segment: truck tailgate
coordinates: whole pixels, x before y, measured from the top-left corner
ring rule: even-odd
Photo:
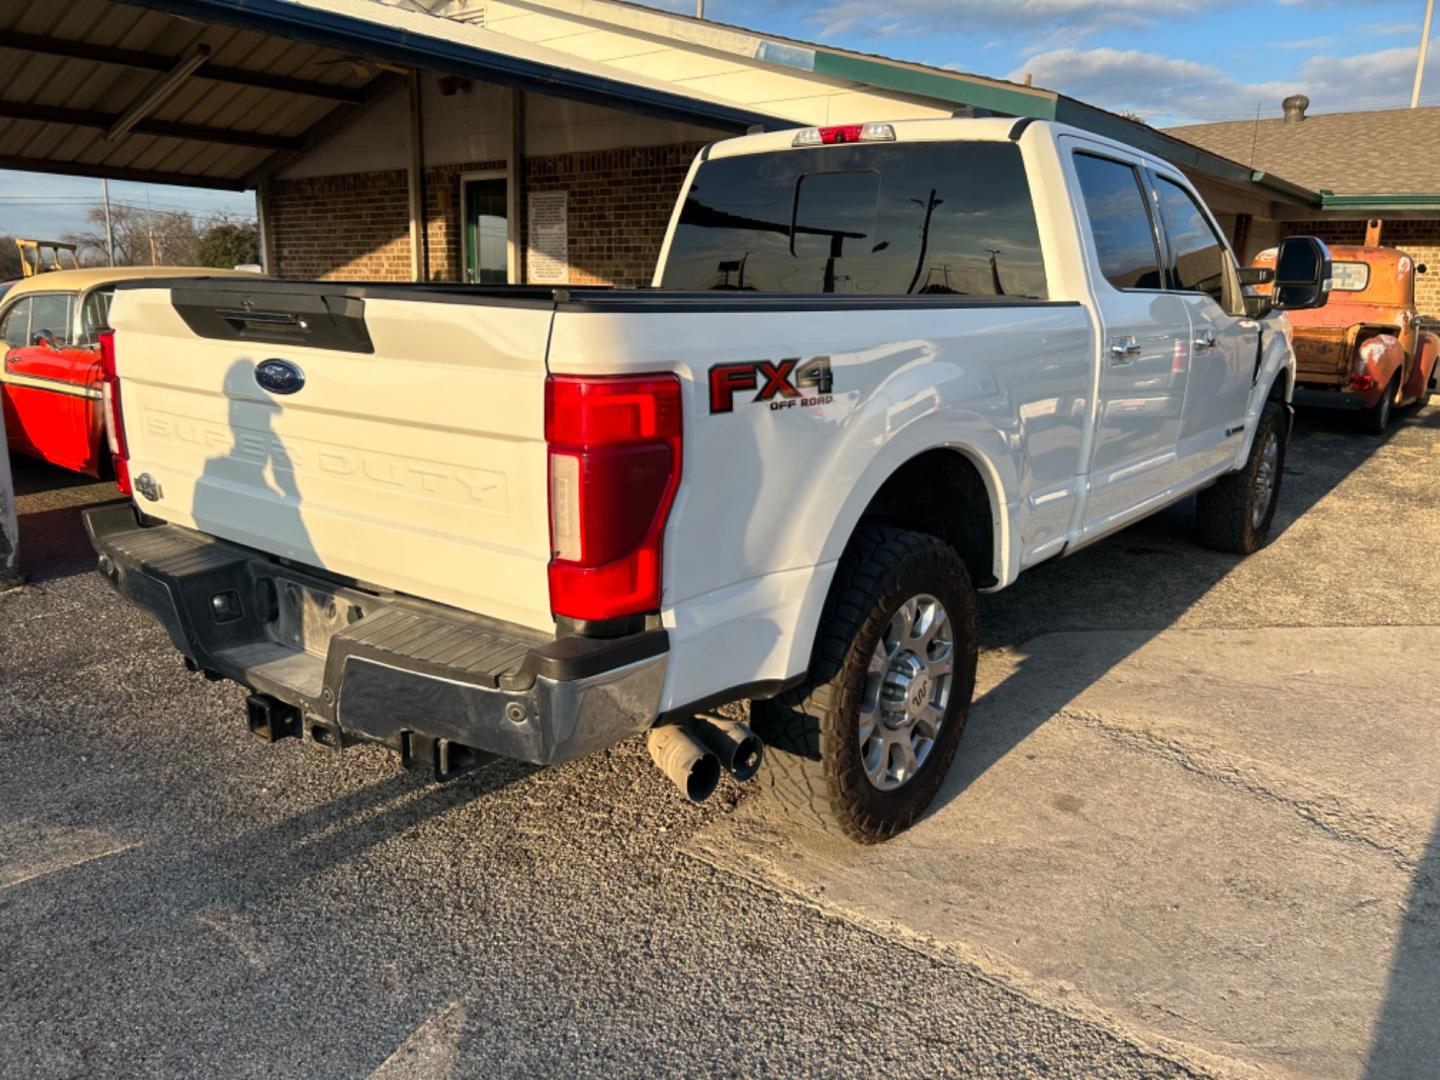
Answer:
[[[549,555],[543,401],[550,303],[366,296],[361,289],[256,281],[240,289],[209,283],[119,290],[111,314],[132,478],[137,481],[137,503],[150,515],[377,587],[408,593],[527,626],[551,628],[546,570]],[[257,366],[277,358],[303,378],[298,390],[276,392],[257,381]]]

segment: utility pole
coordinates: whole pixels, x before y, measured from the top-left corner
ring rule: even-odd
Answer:
[[[151,265],[155,267],[158,263],[156,243],[154,233],[154,213],[148,184],[146,190],[147,209],[146,218],[151,258]]]
[[[696,18],[704,20],[704,0],[696,0]],[[1431,1],[1433,5],[1433,0],[1431,0]]]
[[[1424,71],[1434,10],[1435,0],[1427,0],[1426,13],[1424,18],[1412,91],[1410,107],[1413,109],[1418,107],[1420,98]]]
[[[109,194],[108,189],[108,179],[102,178],[102,187],[104,206],[108,260],[110,266],[115,267],[114,237]]]

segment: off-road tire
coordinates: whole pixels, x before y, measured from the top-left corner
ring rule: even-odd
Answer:
[[[1386,432],[1394,416],[1395,404],[1400,388],[1400,374],[1398,371],[1387,384],[1384,392],[1376,404],[1360,414],[1360,426],[1365,433],[1378,436]]]
[[[768,744],[759,780],[772,799],[796,822],[866,844],[884,841],[910,826],[928,807],[943,782],[954,758],[973,695],[976,662],[975,595],[965,566],[954,549],[935,537],[889,527],[861,526],[839,563],[821,618],[810,671],[804,684],[774,699],[754,703],[751,722]],[[865,773],[859,738],[859,706],[866,690],[868,659],[898,608],[919,593],[936,597],[948,612],[953,634],[953,665],[948,702],[933,746],[913,777],[890,792],[874,786]]]
[[[1202,545],[1216,550],[1243,555],[1252,554],[1267,544],[1276,507],[1280,499],[1286,454],[1288,420],[1283,404],[1270,400],[1263,408],[1248,458],[1240,470],[1226,475],[1197,496],[1197,538]],[[1277,440],[1277,457],[1274,467],[1274,483],[1267,507],[1258,525],[1254,521],[1257,478],[1268,439]]]

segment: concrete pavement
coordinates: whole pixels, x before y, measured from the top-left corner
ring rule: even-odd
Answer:
[[[1253,1071],[1404,1076],[1432,1056],[1440,852],[1427,785],[1440,756],[1433,728],[1434,550],[1440,537],[1440,410],[1430,409],[1377,443],[1330,423],[1305,424],[1293,448],[1276,545],[1244,563],[1194,547],[1184,506],[1028,577],[981,604],[985,692],[938,810],[897,845],[863,852],[815,848],[731,784],[700,809],[681,804],[635,742],[564,768],[537,773],[505,763],[438,789],[371,747],[333,755],[292,743],[265,748],[244,732],[240,689],[187,674],[157,627],[115,598],[93,573],[73,505],[105,494],[31,475],[17,500],[33,584],[0,600],[0,1057],[15,1074],[424,1076],[594,1073],[1181,1076]]]

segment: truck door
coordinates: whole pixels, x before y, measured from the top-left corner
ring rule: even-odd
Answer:
[[[1167,246],[1167,286],[1185,303],[1190,323],[1189,374],[1176,454],[1186,480],[1234,460],[1242,433],[1256,366],[1260,329],[1258,321],[1229,313],[1239,308],[1239,287],[1233,255],[1194,194],[1170,177],[1153,173],[1149,175]]]
[[[1081,517],[1081,538],[1109,531],[1163,499],[1178,480],[1176,453],[1187,383],[1190,324],[1184,296],[1165,288],[1159,231],[1138,162],[1108,148],[1101,150],[1076,149],[1071,156],[1080,194],[1081,236],[1090,245],[1087,254],[1101,328],[1098,412],[1089,472],[1089,487]]]

